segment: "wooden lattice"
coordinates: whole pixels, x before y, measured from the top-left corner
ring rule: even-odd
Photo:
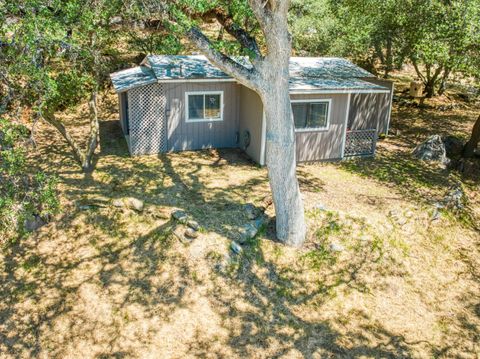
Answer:
[[[146,86],[135,88],[128,92],[130,132],[130,151],[132,155],[153,154],[167,151],[167,145],[166,108],[166,101],[164,89],[161,84],[152,84]]]
[[[345,150],[344,155],[345,157],[360,156],[373,156],[375,152],[377,137],[377,133],[376,129],[370,129],[368,130],[355,130],[347,131],[346,136]]]

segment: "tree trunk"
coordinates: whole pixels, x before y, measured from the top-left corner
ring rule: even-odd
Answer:
[[[470,158],[474,156],[474,152],[476,148],[477,148],[480,141],[480,116],[479,116],[473,127],[472,134],[470,139],[465,145],[463,151],[462,157],[465,158]]]
[[[89,172],[92,168],[92,161],[94,152],[98,145],[99,135],[99,128],[96,104],[96,94],[94,93],[89,103],[90,111],[90,133],[87,142],[87,147],[85,151],[81,149],[80,145],[77,142],[70,134],[64,124],[56,118],[55,114],[49,111],[46,111],[42,114],[44,119],[50,124],[57,129],[57,130],[62,136],[70,147],[73,155],[75,159],[79,164],[84,172]]]
[[[387,38],[386,49],[386,65],[385,69],[384,78],[386,79],[388,78],[390,73],[393,69],[393,51],[392,47],[393,47],[391,36],[389,34]]]
[[[445,92],[446,91],[448,78],[450,74],[450,70],[447,68],[444,69],[443,75],[440,82],[438,93],[440,96],[444,94]]]
[[[296,174],[296,149],[293,117],[289,89],[289,64],[291,53],[291,36],[288,31],[287,17],[288,1],[284,1],[284,13],[280,12],[272,14],[270,26],[265,34],[268,53],[260,70],[262,83],[259,93],[262,99],[266,121],[266,162],[276,215],[276,234],[278,239],[286,244],[298,247],[302,245],[306,236],[306,228],[303,203]]]
[[[266,161],[276,214],[276,234],[278,239],[286,244],[298,247],[303,244],[306,233],[304,210],[296,174],[295,143],[294,124],[289,96],[288,81],[278,81],[271,83],[271,89],[263,97],[263,101],[266,120]]]

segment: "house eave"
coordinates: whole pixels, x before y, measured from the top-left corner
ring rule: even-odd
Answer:
[[[386,89],[385,90],[381,89],[312,89],[304,90],[294,89],[289,91],[291,95],[321,94],[361,94],[390,93],[390,90]]]

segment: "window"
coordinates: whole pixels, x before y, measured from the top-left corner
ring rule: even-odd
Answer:
[[[223,92],[204,92],[200,93],[197,92],[193,93],[186,93],[186,122],[223,121]]]
[[[330,99],[325,101],[303,102],[298,102],[292,101],[292,108],[295,125],[295,129],[299,131],[306,130],[324,130],[328,129],[329,123],[329,117]]]

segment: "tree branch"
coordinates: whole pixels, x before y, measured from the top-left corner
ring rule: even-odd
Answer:
[[[216,7],[202,14],[196,14],[190,13],[189,15],[193,17],[205,19],[214,18],[222,25],[223,29],[229,33],[232,36],[239,42],[241,46],[250,51],[258,58],[263,57],[257,43],[256,39],[252,36],[243,28],[236,23],[231,16],[229,16],[222,8]],[[183,10],[188,13],[188,9]]]
[[[208,59],[222,70],[230,75],[246,86],[257,91],[260,87],[259,74],[255,68],[249,69],[230,58],[230,57],[215,49],[211,41],[196,27],[192,27],[187,33],[188,37],[196,46]]]

